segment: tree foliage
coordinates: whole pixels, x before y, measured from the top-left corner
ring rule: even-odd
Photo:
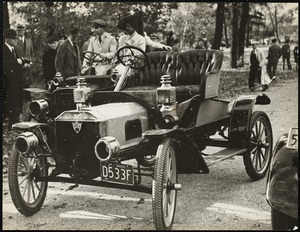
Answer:
[[[82,46],[87,39],[91,28],[91,20],[98,19],[106,20],[109,24],[108,29],[113,35],[117,35],[120,32],[116,26],[118,22],[123,16],[135,13],[139,13],[143,16],[143,20],[147,23],[146,31],[149,33],[156,32],[164,30],[168,21],[170,21],[171,13],[171,9],[177,9],[177,3],[151,2],[65,2],[67,1],[59,2],[37,2],[11,2],[13,14],[20,15],[32,29],[32,36],[36,57],[36,62],[41,62],[41,58],[47,43],[47,38],[55,35],[59,37],[63,35],[68,35],[68,28],[72,25],[76,26],[80,31],[79,40],[79,46]],[[14,28],[16,25],[12,25]]]

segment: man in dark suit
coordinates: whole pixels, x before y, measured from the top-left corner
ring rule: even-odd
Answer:
[[[5,29],[4,34],[5,42],[3,48],[3,73],[4,81],[3,85],[4,91],[4,118],[8,117],[8,129],[11,130],[12,124],[19,122],[19,118],[22,111],[23,105],[23,94],[22,96],[23,88],[23,80],[22,76],[23,68],[27,66],[23,58],[18,56],[15,50],[15,46],[17,45],[17,40],[16,31],[12,29]]]
[[[290,51],[289,38],[287,38],[285,39],[285,43],[282,47],[282,51],[283,63],[283,70],[285,70],[285,60],[287,63],[288,69],[291,70],[292,70],[292,68],[290,60]]]
[[[58,48],[55,60],[55,65],[56,71],[60,73],[62,76],[65,81],[68,77],[75,76],[79,76],[80,74],[81,68],[81,64],[79,48],[76,42],[79,32],[77,28],[71,26],[70,30],[70,34],[69,36]]]
[[[59,42],[59,39],[54,36],[48,39],[48,48],[43,55],[42,60],[42,64],[44,77],[45,79],[46,89],[48,89],[48,85],[47,83],[53,79],[56,73],[55,64],[55,59],[57,51],[57,47]]]
[[[277,45],[277,40],[278,39],[274,38],[270,41],[272,41],[272,45],[269,47],[267,59],[268,59],[267,70],[268,73],[270,78],[273,79],[276,75],[276,73],[278,61],[281,56],[282,55],[280,46]]]
[[[16,30],[18,41],[17,39],[16,52],[19,57],[24,57],[32,61],[34,54],[32,39],[25,35],[25,31],[26,29],[25,25],[21,24],[17,24],[17,30]],[[23,88],[29,88],[33,83],[32,70],[29,65],[27,68],[23,70]],[[31,100],[31,96],[30,92],[26,91],[23,92],[25,102],[30,102]]]

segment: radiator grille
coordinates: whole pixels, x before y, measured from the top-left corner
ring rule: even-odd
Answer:
[[[64,165],[72,165],[73,160],[77,154],[79,158],[80,163],[84,169],[89,170],[99,170],[99,161],[96,157],[94,151],[94,147],[96,143],[100,138],[99,131],[99,123],[91,122],[83,122],[79,133],[75,132],[71,121],[65,122],[55,122],[56,132],[56,142],[57,152],[59,157],[66,162]]]

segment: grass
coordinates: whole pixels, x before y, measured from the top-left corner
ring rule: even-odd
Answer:
[[[239,96],[246,93],[249,93],[248,84],[249,72],[248,70],[236,71],[222,71],[221,76],[219,90],[219,97],[222,99],[227,99],[231,100],[238,97]],[[298,73],[294,71],[278,71],[277,74],[277,78],[274,83],[275,84],[282,84],[286,82],[288,80],[294,79],[298,79]]]

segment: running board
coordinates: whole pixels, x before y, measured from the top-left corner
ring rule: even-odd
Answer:
[[[227,148],[220,151],[207,156],[203,156],[204,159],[208,167],[216,164],[222,161],[238,155],[240,155],[246,152],[248,150],[245,148]],[[221,159],[220,157],[221,155]]]

